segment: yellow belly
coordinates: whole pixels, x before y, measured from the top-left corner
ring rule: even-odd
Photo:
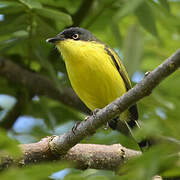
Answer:
[[[112,62],[111,57],[104,51],[103,45],[96,46],[83,46],[82,44],[81,48],[78,47],[73,50],[69,51],[66,47],[64,48],[61,47],[60,50],[64,58],[69,78],[72,86],[75,91],[83,102],[92,110],[96,108],[102,108],[126,92],[126,89],[123,80],[120,75],[118,71]]]

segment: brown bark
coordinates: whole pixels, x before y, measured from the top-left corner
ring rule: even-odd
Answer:
[[[103,169],[114,170],[121,164],[133,157],[137,156],[141,154],[141,152],[139,151],[128,149],[124,147],[119,144],[108,145],[90,144],[78,144],[73,147],[68,151],[66,155],[61,155],[63,156],[56,154],[56,155],[51,152],[49,143],[53,137],[47,137],[36,143],[28,144],[24,144],[20,145],[20,147],[23,153],[23,157],[21,160],[17,161],[19,165],[26,165],[30,163],[37,163],[43,161],[58,160],[65,160],[71,162],[81,169],[92,168],[99,169]],[[10,163],[10,164],[13,162],[11,158]],[[7,160],[6,158],[6,162],[7,164]]]

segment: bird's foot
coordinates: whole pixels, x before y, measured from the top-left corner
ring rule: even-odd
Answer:
[[[93,110],[90,115],[86,116],[84,120],[87,121],[85,120],[89,120],[87,119],[91,116],[95,117],[97,112],[101,109],[96,108],[96,109]]]

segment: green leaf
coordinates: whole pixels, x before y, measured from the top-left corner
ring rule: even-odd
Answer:
[[[57,74],[54,68],[53,69],[53,65],[45,58],[45,55],[42,50],[40,46],[35,52],[35,55],[41,64],[43,68],[44,67],[46,69],[53,81],[56,86],[59,90],[60,92],[62,88],[57,77]]]
[[[46,6],[47,8],[47,6],[52,7],[56,7],[54,8],[59,9],[63,10],[62,9],[70,13],[70,14],[74,14],[79,8],[80,4],[81,6],[82,0],[74,0],[76,1],[72,0],[61,1],[59,0],[39,0],[39,2]]]
[[[160,4],[169,11],[170,11],[170,6],[167,0],[159,0]]]
[[[122,45],[123,40],[122,35],[119,28],[117,23],[113,20],[111,22],[111,27],[110,25],[112,33],[116,41],[119,48],[123,46]]]
[[[22,168],[11,168],[6,171],[3,171],[0,175],[0,179],[7,180],[12,180],[10,179],[17,180],[37,180],[50,179],[47,177],[51,176],[51,174],[55,172],[68,167],[69,166],[71,166],[67,164],[69,163],[64,162],[60,161],[62,162],[53,162],[30,165]]]
[[[25,29],[27,26],[26,22],[25,24],[27,16],[26,14],[18,14],[18,17],[14,16],[15,15],[7,16],[5,21],[0,22],[0,36],[6,34],[8,34],[10,37],[12,33],[17,31]]]
[[[168,170],[163,173],[162,175],[167,178],[167,177],[171,177],[169,178],[174,177],[175,178],[176,177],[180,177],[180,167],[176,166],[177,167],[172,167]]]
[[[132,25],[129,29],[126,38],[124,42],[124,58],[125,66],[130,76],[131,77],[135,71],[139,70],[141,58],[142,58],[143,50],[143,43],[142,34],[140,30],[139,25],[135,24],[136,25]]]
[[[121,176],[122,180],[133,179],[140,180],[144,179],[148,180],[152,180],[152,177],[163,172],[164,172],[170,167],[174,166],[175,163],[177,163],[177,158],[178,157],[169,155],[174,152],[174,148],[169,146],[167,144],[163,146],[159,146],[151,148],[150,150],[144,153],[140,156],[133,159],[132,159],[122,166],[121,165],[119,169],[119,173]]]
[[[168,11],[168,10],[159,4],[154,2],[155,1],[148,1],[149,6],[150,5],[154,15],[160,24],[161,23],[164,27],[164,28],[169,30],[169,32],[171,32],[171,35],[172,33],[175,28],[180,26],[180,23],[179,16],[176,16]]]
[[[52,36],[50,35],[54,36],[57,32],[56,29],[55,24],[50,23],[46,22],[47,19],[43,17],[37,16],[35,16],[35,18],[37,22],[38,25],[36,29],[37,31],[38,37],[42,39],[42,40],[46,38]]]
[[[28,37],[29,33],[28,32],[24,30],[19,30],[21,31],[17,31],[12,34],[12,37],[20,38],[24,37]]]
[[[115,16],[115,20],[116,18],[117,20],[125,16],[129,15],[129,14],[134,12],[144,1],[145,0],[126,0],[123,6]]]
[[[26,0],[19,0],[19,2],[20,2],[24,5],[30,9],[38,8],[38,9],[42,8],[42,7],[41,3],[37,2],[38,1]]]
[[[157,31],[156,24],[153,12],[152,12],[151,8],[147,2],[143,2],[138,8],[135,13],[141,25],[149,32],[153,35],[157,37],[158,37],[158,33]]]
[[[50,19],[57,21],[59,21],[63,23],[67,26],[73,25],[72,24],[72,20],[71,16],[63,12],[58,11],[48,8],[43,8],[41,9],[34,9],[34,12],[39,15],[47,18]]]
[[[25,8],[20,4],[16,2],[8,1],[3,1],[1,2],[0,3],[0,13],[5,15],[8,14],[6,15],[18,13],[24,11]]]
[[[0,77],[0,90],[1,94],[6,94],[10,95],[15,96],[16,92],[14,88],[11,87],[13,86],[8,86],[8,81],[4,78],[1,76]]]
[[[20,156],[21,154],[20,148],[18,147],[18,143],[14,140],[8,137],[6,132],[2,129],[0,129],[0,155],[3,154],[14,156]]]

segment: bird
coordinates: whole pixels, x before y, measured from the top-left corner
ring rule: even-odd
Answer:
[[[48,42],[54,44],[61,54],[64,60],[67,71],[68,76],[72,87],[75,91],[78,96],[91,111],[95,111],[104,107],[116,99],[124,94],[130,89],[132,88],[131,82],[128,76],[128,74],[120,58],[116,52],[105,43],[101,41],[97,38],[89,31],[83,28],[77,27],[71,27],[66,29],[65,29],[54,37],[46,40]],[[137,104],[134,104],[122,113],[113,119],[108,122],[108,124],[113,130],[117,130],[126,135],[132,134],[131,129],[135,127],[140,127],[138,120],[138,111]],[[145,145],[146,147],[147,142],[143,140],[141,142],[137,142],[141,150]]]

